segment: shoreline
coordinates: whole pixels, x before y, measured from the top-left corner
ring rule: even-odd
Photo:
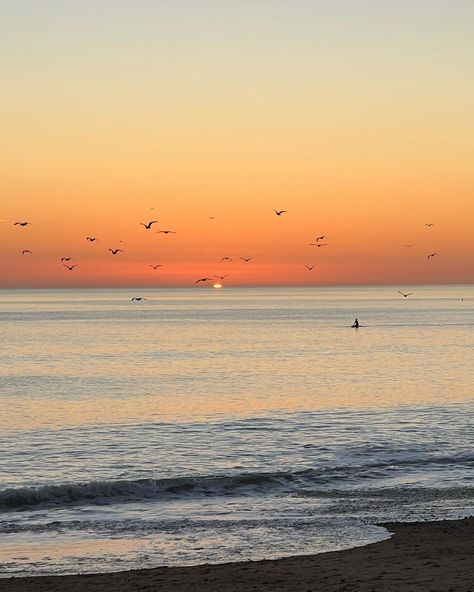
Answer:
[[[474,517],[432,522],[392,523],[379,524],[393,533],[391,538],[364,546],[312,555],[291,556],[280,559],[180,567],[161,567],[112,573],[8,578],[0,579],[0,592],[101,592],[109,590],[116,592],[154,591],[199,592],[337,592],[474,592]]]

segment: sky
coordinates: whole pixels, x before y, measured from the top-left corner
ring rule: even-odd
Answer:
[[[284,0],[221,1],[161,0],[2,0],[1,9],[0,63],[3,86],[0,96],[0,287],[193,286],[197,278],[228,274],[224,285],[280,285],[466,283],[474,282],[474,77],[472,73],[474,4],[471,0]],[[62,266],[61,257],[71,257],[72,272]],[[323,234],[325,247],[309,246]],[[158,220],[148,231],[139,223]],[[30,221],[31,226],[14,226],[15,221]],[[112,255],[108,248],[121,248],[124,252]],[[166,228],[177,234],[156,234]],[[274,209],[288,211],[276,217]],[[248,264],[238,257],[252,257]]]

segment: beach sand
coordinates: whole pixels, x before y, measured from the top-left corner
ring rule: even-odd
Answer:
[[[474,517],[462,520],[415,523],[397,523],[383,525],[395,534],[391,539],[358,548],[309,556],[299,556],[275,560],[173,568],[160,568],[103,574],[0,579],[0,591],[5,592],[108,592],[146,591],[207,592],[256,592],[260,591],[349,592],[421,591],[426,592],[474,592]]]

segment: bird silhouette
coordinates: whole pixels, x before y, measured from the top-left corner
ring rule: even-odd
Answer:
[[[23,250],[22,251],[22,255],[28,254],[32,254],[31,250],[25,249]]]
[[[197,280],[196,280],[195,284],[200,283],[198,282],[212,281],[212,278],[206,277],[202,278],[201,278]]]
[[[13,224],[14,226],[18,225],[23,227],[31,224],[30,222],[26,221],[22,222],[18,221]]]
[[[68,261],[72,260],[71,259],[71,257],[62,257],[61,260],[61,262]]]
[[[233,260],[229,257],[223,257],[222,259],[221,257],[221,262],[224,261],[228,261],[232,262]]]
[[[75,264],[71,266],[69,266],[63,263],[63,266],[69,270],[70,271],[71,271],[76,267],[79,265]]]
[[[86,240],[92,242],[97,241],[99,240],[95,237],[88,237],[90,236],[86,237]]]
[[[432,223],[425,223],[426,228],[427,227],[431,227],[435,225]]]
[[[153,224],[157,223],[159,221],[154,220],[147,223],[139,223],[139,224],[144,226],[145,228],[145,229],[149,230]]]
[[[324,235],[320,236],[319,235],[316,239],[316,242],[320,242],[319,241],[324,239],[327,237]]]
[[[285,210],[277,210],[275,209],[274,211],[277,216],[281,216],[283,214],[288,212]]]
[[[305,264],[304,267],[308,269],[309,271],[313,270],[316,265],[314,264],[310,266]]]
[[[155,270],[163,266],[160,264],[155,264],[157,265],[150,264],[149,266],[153,268]]]
[[[436,252],[434,253],[429,254],[427,258],[428,260],[433,257],[438,255],[438,253]]]
[[[147,301],[147,298],[143,297],[133,297],[132,296],[131,301]]]
[[[404,245],[406,248],[410,248],[414,246],[413,244],[406,244]]]
[[[176,232],[171,230],[161,230],[156,233],[171,234],[176,234]]]
[[[407,297],[413,294],[414,293],[404,293],[398,290],[397,291],[398,293],[402,295],[402,296],[406,298]]]
[[[124,252],[123,250],[119,249],[113,249],[109,248],[108,250],[113,254],[111,255],[115,255],[119,252]]]
[[[220,279],[220,280],[224,280],[227,277],[229,277],[229,274],[221,276],[217,275],[214,275],[214,277]]]
[[[253,259],[253,257],[249,257],[247,258],[243,257],[239,257],[239,259],[243,260],[244,262],[248,262]]]

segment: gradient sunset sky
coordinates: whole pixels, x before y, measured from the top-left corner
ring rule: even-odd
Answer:
[[[4,0],[0,3],[2,84],[0,118],[2,141],[0,165],[0,283],[1,287],[110,286],[191,286],[198,277],[227,273],[226,285],[473,283],[474,277],[474,35],[474,3],[470,0],[248,0],[174,0]],[[60,257],[69,257],[79,266],[70,272],[60,264]],[[326,235],[324,248],[309,246],[318,235]],[[149,232],[138,223],[159,220]],[[116,246],[126,251],[114,257],[107,249]],[[155,234],[159,229],[173,229],[177,235]],[[33,224],[26,227],[12,226],[23,219]],[[289,210],[284,216],[275,216],[274,209]],[[85,236],[97,236],[98,242],[87,242]],[[311,273],[303,265],[317,264]],[[156,272],[149,264],[163,264]],[[238,258],[254,257],[248,264]],[[227,255],[235,262],[220,262]]]

